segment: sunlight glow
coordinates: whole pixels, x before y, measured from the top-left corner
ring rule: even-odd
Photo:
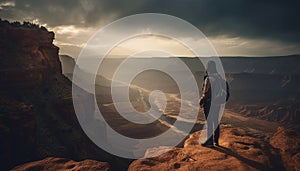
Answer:
[[[149,52],[144,54],[147,55],[142,57],[157,57],[157,53],[154,51],[165,51],[173,55],[174,56],[194,56],[192,52],[180,43],[175,40],[166,37],[151,35],[146,35],[144,36],[140,36],[126,40],[127,41],[123,42],[114,48],[112,50],[109,54],[108,57],[118,56],[122,56],[126,57],[126,56],[141,52],[149,51],[153,51],[154,52]]]
[[[15,2],[11,1],[7,1],[9,2],[0,2],[0,10],[3,10],[4,8],[11,7],[15,7]]]

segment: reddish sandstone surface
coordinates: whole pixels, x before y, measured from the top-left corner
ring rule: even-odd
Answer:
[[[199,143],[199,139],[200,131],[193,134],[186,140],[183,148],[175,148],[167,152],[156,157],[136,160],[130,165],[128,170],[132,171],[143,170],[180,170],[184,171],[189,170],[191,171],[204,170],[270,170],[268,169],[280,170],[284,169],[280,156],[276,151],[276,149],[272,147],[266,142],[241,129],[231,128],[223,128],[221,133],[220,146],[212,148],[202,147]]]
[[[278,130],[270,140],[270,144],[274,147],[280,149],[280,152],[282,156],[282,160],[283,160],[285,165],[288,170],[300,170],[300,139],[299,132],[293,129],[289,128],[279,127]]]

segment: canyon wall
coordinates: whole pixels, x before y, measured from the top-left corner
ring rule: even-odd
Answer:
[[[61,64],[58,56],[59,48],[53,44],[54,37],[54,33],[48,31],[44,28],[40,28],[35,25],[16,25],[1,20],[0,25],[0,104],[0,168],[6,170],[27,162],[43,159],[50,156],[73,159],[74,160],[94,159],[112,163],[118,161],[118,167],[123,167],[122,161],[98,148],[85,134],[78,123],[74,110],[72,98],[72,83],[62,73]],[[86,113],[86,117],[92,117],[94,110],[94,103],[90,102],[86,104],[78,104]],[[79,98],[87,98],[92,95],[82,90]]]

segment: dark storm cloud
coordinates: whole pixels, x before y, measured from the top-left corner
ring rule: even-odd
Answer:
[[[273,1],[253,0],[189,0],[184,1],[178,0],[173,0],[171,1],[164,1],[164,4],[159,1],[152,1],[148,5],[147,11],[164,12],[180,17],[199,27],[207,35],[224,35],[240,36],[250,38],[260,38],[277,39],[285,41],[290,41],[300,43],[300,23],[299,21],[300,1],[293,1],[271,0]]]
[[[115,20],[128,14],[132,14],[138,9],[139,3],[129,3],[128,1],[118,0],[108,0],[104,1],[94,0],[42,0],[5,0],[7,1],[0,0],[0,2],[6,2],[11,1],[15,2],[15,7],[7,9],[0,10],[1,18],[5,18],[13,20],[19,20],[38,19],[42,23],[46,23],[51,27],[63,25],[93,26],[98,24],[102,20],[113,15]]]
[[[265,39],[300,44],[300,32],[299,11],[300,2],[296,1],[268,0],[231,0],[229,1],[223,0],[138,0],[134,1],[130,0],[107,0],[103,1],[95,0],[54,0],[50,1],[36,0],[15,0],[15,8],[4,9],[0,10],[0,17],[17,20],[22,20],[32,18],[38,18],[41,23],[46,23],[52,27],[61,25],[96,26],[103,20],[107,19],[111,20],[123,17],[131,14],[151,12],[163,13],[173,15],[186,20],[197,26],[208,36],[216,36],[220,35],[235,36],[254,39]]]

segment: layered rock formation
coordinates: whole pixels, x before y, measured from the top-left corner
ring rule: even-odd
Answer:
[[[278,102],[270,103],[261,103],[253,104],[255,103],[241,104],[232,102],[228,107],[231,110],[241,114],[245,116],[252,117],[254,117],[266,120],[273,121],[284,124],[285,125],[297,125],[300,119],[300,117],[299,100],[293,99],[289,100],[287,99],[285,100],[278,100]]]

